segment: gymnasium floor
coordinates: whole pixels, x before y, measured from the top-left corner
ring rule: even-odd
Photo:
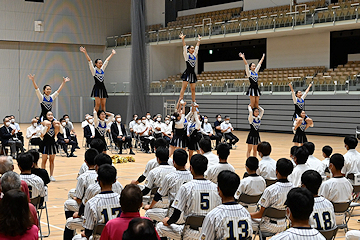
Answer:
[[[65,223],[65,218],[63,206],[64,202],[67,198],[68,191],[76,186],[76,178],[79,169],[84,160],[84,147],[75,152],[76,158],[71,158],[56,156],[55,163],[55,169],[54,176],[57,182],[51,182],[48,189],[49,195],[48,206],[51,229],[51,235],[48,239],[62,239],[63,231]],[[141,175],[148,160],[154,158],[154,154],[147,154],[139,152],[135,156],[135,162],[131,163],[115,164],[118,171],[118,181],[124,186]],[[261,133],[261,140],[270,142],[272,146],[272,152],[270,156],[276,160],[282,157],[289,158],[289,152],[292,145],[292,141],[293,135],[289,134],[269,133]],[[231,151],[228,162],[234,166],[238,175],[242,177],[245,170],[244,166],[246,158],[246,152],[247,146],[245,142],[248,132],[238,131],[235,134],[239,137],[240,141],[237,145],[237,149]],[[329,145],[334,149],[333,153],[339,153],[344,154],[346,151],[343,142],[343,137],[315,136],[309,135],[308,140],[313,142],[316,147],[314,156],[322,160],[321,148],[325,145]],[[360,219],[360,210],[355,210],[352,217],[349,222],[349,228],[359,230],[360,223],[357,223],[357,219]],[[79,146],[82,146],[83,136],[82,130],[80,124],[74,124],[77,135],[78,133]],[[344,230],[339,230],[336,239],[344,239]],[[29,124],[21,124],[21,130],[25,133]],[[46,227],[44,223],[45,218],[41,218],[43,231]],[[15,171],[19,172],[18,166],[15,166]],[[27,140],[25,140],[25,146],[27,149]],[[144,215],[144,211],[141,209],[141,215]]]

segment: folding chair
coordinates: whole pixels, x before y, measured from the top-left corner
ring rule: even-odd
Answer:
[[[353,185],[353,199],[351,203],[350,204],[349,213],[351,217],[353,211],[355,207],[359,207],[360,206],[360,202],[359,204],[358,201],[360,197],[360,185]]]
[[[259,200],[261,197],[261,195],[249,195],[242,193],[239,197],[238,202],[246,208],[250,213],[255,212],[258,206],[257,204]]]
[[[348,222],[350,218],[349,207],[351,202],[345,202],[341,203],[332,203],[334,207],[335,216],[336,215],[344,214],[345,217],[344,220],[343,224],[337,225],[338,229],[344,229],[346,233],[348,230]]]
[[[266,217],[274,219],[281,220],[286,218],[286,210],[279,210],[275,208],[269,207],[270,208],[266,208],[263,214],[263,218]],[[261,221],[258,227],[258,232],[260,240],[261,239],[263,239],[263,237],[270,237],[275,235],[277,233],[267,232],[263,232],[259,229],[261,229]],[[255,234],[256,236],[256,233]]]
[[[38,196],[38,197],[31,199],[30,198],[31,203],[35,206],[37,212],[39,224],[40,238],[43,239],[43,237],[49,237],[50,235],[50,228],[49,217],[48,213],[47,204],[45,200],[44,199],[43,205],[40,205],[42,197]],[[43,209],[45,209],[46,216],[47,222],[48,233],[47,235],[43,235],[42,229],[41,226],[41,218]]]
[[[185,225],[182,232],[181,236],[181,240],[185,239],[184,238],[184,235],[187,227],[188,225],[190,229],[197,230],[197,232],[202,225],[203,221],[205,217],[206,216],[194,215],[193,216],[189,216],[186,218]]]
[[[273,184],[276,183],[277,180],[275,179],[265,179],[266,183],[266,187],[268,187]]]
[[[98,238],[101,234],[106,224],[103,223],[99,223],[94,226],[93,235],[93,239],[98,239]]]
[[[335,239],[338,229],[337,225],[335,228],[327,230],[319,230],[319,231],[326,239],[327,240],[331,240]]]

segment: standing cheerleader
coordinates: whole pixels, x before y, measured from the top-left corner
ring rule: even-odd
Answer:
[[[189,150],[189,158],[190,160],[192,156],[194,151],[196,151],[199,155],[200,153],[200,148],[199,143],[202,137],[202,135],[200,132],[201,124],[201,120],[200,122],[201,117],[198,113],[196,108],[192,106],[192,116],[190,117],[189,115],[189,121],[187,127],[187,136],[189,140],[188,148]]]
[[[247,157],[248,159],[250,156],[251,150],[253,150],[253,156],[256,157],[257,155],[257,145],[261,142],[259,134],[259,130],[262,118],[264,113],[264,109],[260,106],[257,108],[252,109],[250,104],[248,106],[249,114],[248,119],[250,126],[250,130],[246,143],[248,144]]]
[[[56,153],[58,153],[58,149],[56,144],[55,137],[59,133],[60,129],[60,124],[56,124],[55,122],[57,122],[53,115],[52,111],[48,111],[45,116],[43,123],[43,127],[41,132],[41,136],[43,140],[40,146],[40,150],[42,154],[42,159],[41,168],[44,169],[46,168],[46,163],[48,158],[49,158],[50,164],[50,180],[55,182],[55,178],[53,177],[54,169],[54,164]]]
[[[108,125],[113,122],[112,121],[114,117],[114,114],[109,112],[106,112],[103,110],[96,111],[95,108],[93,113],[94,119],[94,125],[96,130],[94,139],[95,138],[101,139],[105,144],[106,147],[106,143],[105,136],[108,129]],[[107,118],[106,120],[106,116],[110,116]]]
[[[193,45],[191,45],[187,47],[185,41],[185,37],[187,36],[182,33],[178,36],[182,39],[183,47],[183,53],[187,68],[184,72],[181,77],[183,81],[179,99],[181,104],[184,104],[184,99],[183,101],[185,91],[189,83],[190,83],[192,102],[193,106],[197,106],[197,104],[195,98],[195,90],[197,79],[195,72],[196,59],[200,45],[201,37],[202,36],[198,35],[198,41],[195,48]]]
[[[186,136],[184,123],[185,121],[185,107],[186,103],[185,102],[181,104],[179,100],[177,105],[178,107],[176,112],[174,112],[173,117],[173,125],[172,123],[173,129],[173,138],[171,139],[169,151],[169,157],[172,155],[175,150],[180,148],[185,149],[187,145],[187,141]]]
[[[292,120],[294,121],[297,117],[297,116],[301,116],[300,115],[303,110],[305,110],[305,101],[304,101],[309,91],[312,86],[312,84],[311,82],[303,95],[302,91],[294,91],[293,87],[291,82],[290,81],[289,86],[292,94],[292,98],[294,103],[295,109]],[[313,123],[312,119],[306,116],[305,121],[310,125],[314,124]]]
[[[311,124],[310,124],[305,120],[306,116],[306,114],[304,110],[303,110],[297,118],[295,119],[294,124],[294,132],[295,134],[293,140],[295,146],[297,145],[302,146],[303,144],[303,143],[307,142],[307,138],[305,132],[308,127],[313,127],[313,123]]]
[[[250,98],[250,102],[251,108],[258,108],[259,106],[259,100],[261,93],[259,88],[258,87],[258,72],[264,60],[265,56],[265,54],[263,54],[263,55],[257,66],[253,63],[248,64],[243,53],[240,52],[239,55],[243,60],[245,64],[246,77],[248,77],[250,82],[250,85],[248,89],[247,94]]]
[[[89,63],[89,67],[95,81],[95,84],[92,91],[91,96],[95,98],[95,110],[98,112],[101,104],[101,110],[106,111],[106,100],[108,97],[107,91],[105,87],[104,80],[104,71],[109,61],[116,53],[116,52],[113,48],[112,52],[105,61],[104,64],[101,59],[96,59],[95,61],[95,65],[93,65],[93,63],[86,50],[85,47],[80,47],[80,51],[84,53]]]
[[[29,74],[28,76],[30,80],[32,80],[33,86],[34,84],[35,91],[40,103],[41,108],[41,112],[39,122],[43,122],[44,118],[46,118],[46,116],[47,112],[52,111],[52,105],[54,100],[56,99],[63,88],[66,82],[70,81],[69,77],[64,77],[62,83],[58,89],[58,90],[51,94],[51,86],[46,84],[43,88],[43,94],[42,95],[34,79],[35,75],[33,75]]]

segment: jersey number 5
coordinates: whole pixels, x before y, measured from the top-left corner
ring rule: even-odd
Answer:
[[[209,210],[210,202],[209,204],[209,199],[206,199],[209,197],[209,193],[200,193],[200,206],[201,210]]]
[[[229,221],[227,225],[227,226],[229,229],[229,237],[225,239],[228,240],[238,240],[247,239],[249,235],[248,228],[249,228],[248,223],[247,221],[242,220],[238,222],[238,224],[237,229],[234,229],[233,222],[234,221]],[[235,237],[235,235],[239,234],[238,237],[240,238]],[[241,230],[240,232],[238,231]]]

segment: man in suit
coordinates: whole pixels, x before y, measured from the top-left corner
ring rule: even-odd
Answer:
[[[122,149],[123,143],[128,143],[129,149],[130,147],[130,153],[128,154],[135,155],[135,154],[132,150],[131,137],[129,136],[127,136],[126,130],[124,126],[121,122],[121,117],[120,115],[116,115],[115,118],[116,121],[111,125],[111,130],[112,138],[115,144],[118,146],[119,150],[119,154],[122,154]]]
[[[68,158],[69,157],[76,157],[78,156],[74,155],[75,148],[76,150],[77,143],[71,138],[70,131],[66,126],[66,120],[63,118],[61,118],[60,121],[61,124],[63,129],[62,134],[61,131],[60,131],[57,136],[58,140],[57,139],[58,144],[62,147]],[[68,145],[71,145],[71,150],[70,155],[67,150],[67,148],[68,150]]]
[[[86,142],[87,146],[90,146],[91,141],[94,139],[95,135],[95,128],[93,122],[93,117],[90,115],[89,115],[86,121],[89,123],[84,127],[83,132],[84,130],[84,137],[86,138]]]
[[[24,150],[22,142],[15,136],[16,129],[12,129],[10,126],[10,119],[9,117],[5,117],[3,120],[4,125],[0,128],[0,138],[3,146],[10,146],[11,152],[12,157],[15,158],[15,152],[16,154],[19,148],[23,154]]]

